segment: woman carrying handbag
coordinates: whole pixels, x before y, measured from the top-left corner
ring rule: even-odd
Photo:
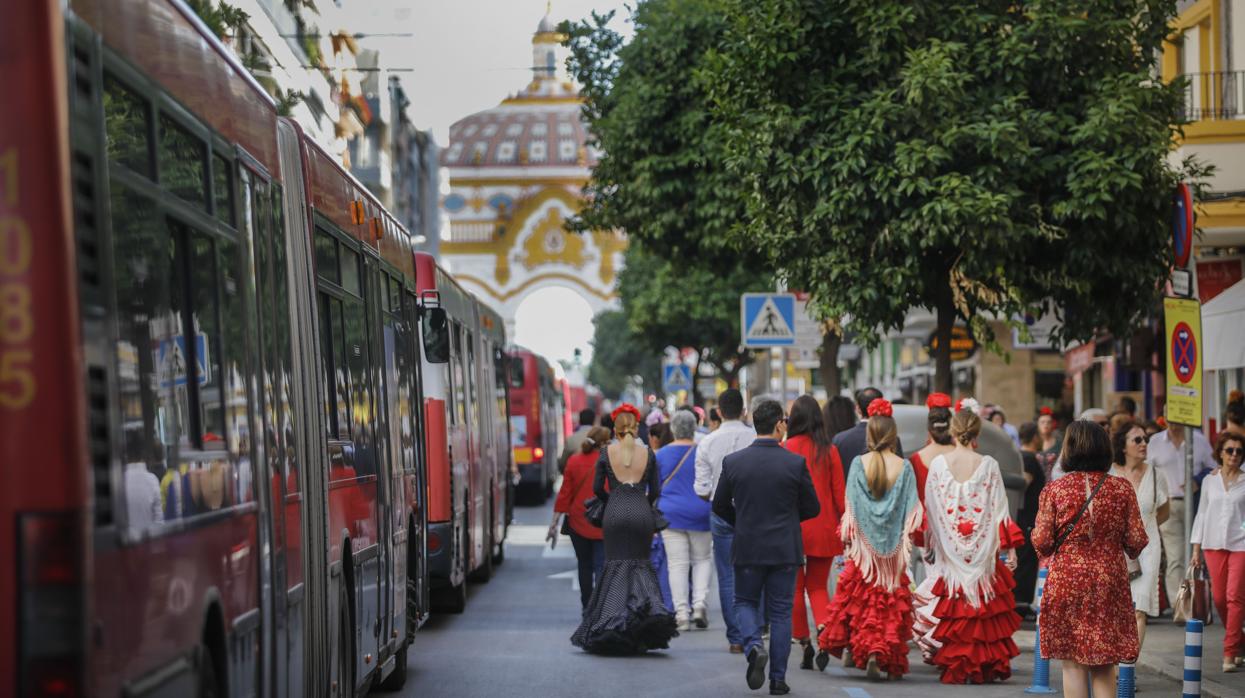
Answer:
[[[1222,668],[1225,673],[1236,672],[1245,662],[1245,639],[1241,630],[1245,621],[1245,478],[1242,474],[1242,462],[1245,457],[1245,436],[1226,431],[1218,440],[1214,457],[1221,467],[1207,476],[1202,484],[1198,514],[1193,526],[1190,538],[1192,545],[1190,576],[1201,571],[1204,556],[1216,610],[1225,623],[1225,636]],[[1178,595],[1177,604],[1195,608],[1186,612],[1196,612],[1197,586],[1201,579],[1188,579]]]
[[[1115,664],[1135,661],[1140,651],[1125,555],[1135,559],[1149,542],[1132,487],[1122,479],[1108,474],[1113,452],[1106,430],[1085,419],[1070,423],[1064,438],[1061,461],[1067,474],[1046,487],[1041,494],[1032,541],[1037,554],[1048,560],[1049,573],[1042,600],[1040,650],[1044,658],[1061,660],[1064,694],[1069,698],[1084,698],[1091,681],[1094,695],[1107,697],[1115,691]]]

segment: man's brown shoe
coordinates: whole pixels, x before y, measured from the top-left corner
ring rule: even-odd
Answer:
[[[730,644],[729,647],[729,652],[732,654],[743,654],[743,646],[738,644]]]

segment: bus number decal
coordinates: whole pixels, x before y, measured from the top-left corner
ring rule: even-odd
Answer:
[[[29,344],[34,332],[34,321],[31,290],[25,277],[31,266],[33,249],[29,226],[16,209],[19,201],[18,178],[18,150],[14,147],[0,154],[0,260],[0,408],[14,410],[25,408],[32,402],[36,393],[36,385],[33,367],[33,351]]]

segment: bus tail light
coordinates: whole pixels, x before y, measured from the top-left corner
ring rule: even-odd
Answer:
[[[20,608],[18,628],[20,685],[20,696],[82,696],[83,595],[82,580],[82,545],[79,519],[75,514],[26,514],[19,517],[18,575]]]
[[[441,538],[439,534],[435,532],[431,532],[428,536],[427,543],[427,549],[430,554],[439,552],[441,550],[442,544]]]
[[[541,460],[544,456],[544,452],[543,448],[539,447],[535,447],[533,450],[533,456],[535,460]]]

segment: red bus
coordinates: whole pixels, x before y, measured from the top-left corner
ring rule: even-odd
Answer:
[[[510,431],[515,463],[519,471],[519,494],[529,500],[543,502],[551,493],[558,474],[557,459],[562,450],[565,436],[565,402],[564,393],[553,368],[546,359],[523,348],[513,348],[510,353],[509,391],[510,409]]]
[[[504,559],[504,542],[508,525],[511,472],[509,437],[506,428],[507,401],[504,323],[500,316],[463,289],[428,254],[415,254],[419,294],[426,304],[435,304],[444,311],[446,338],[438,349],[425,352],[423,371],[424,407],[427,426],[429,575],[437,608],[460,614],[466,606],[466,581],[489,581],[495,565]]]
[[[0,67],[11,82],[0,115],[0,447],[5,465],[0,515],[0,561],[0,604],[21,613],[0,613],[0,695],[354,695],[377,683],[403,684],[409,643],[428,612],[427,496],[422,371],[444,359],[423,355],[449,342],[445,308],[425,306],[409,235],[356,180],[302,134],[184,3],[177,0],[76,0],[12,3],[0,27]],[[508,452],[500,417],[493,446]]]

